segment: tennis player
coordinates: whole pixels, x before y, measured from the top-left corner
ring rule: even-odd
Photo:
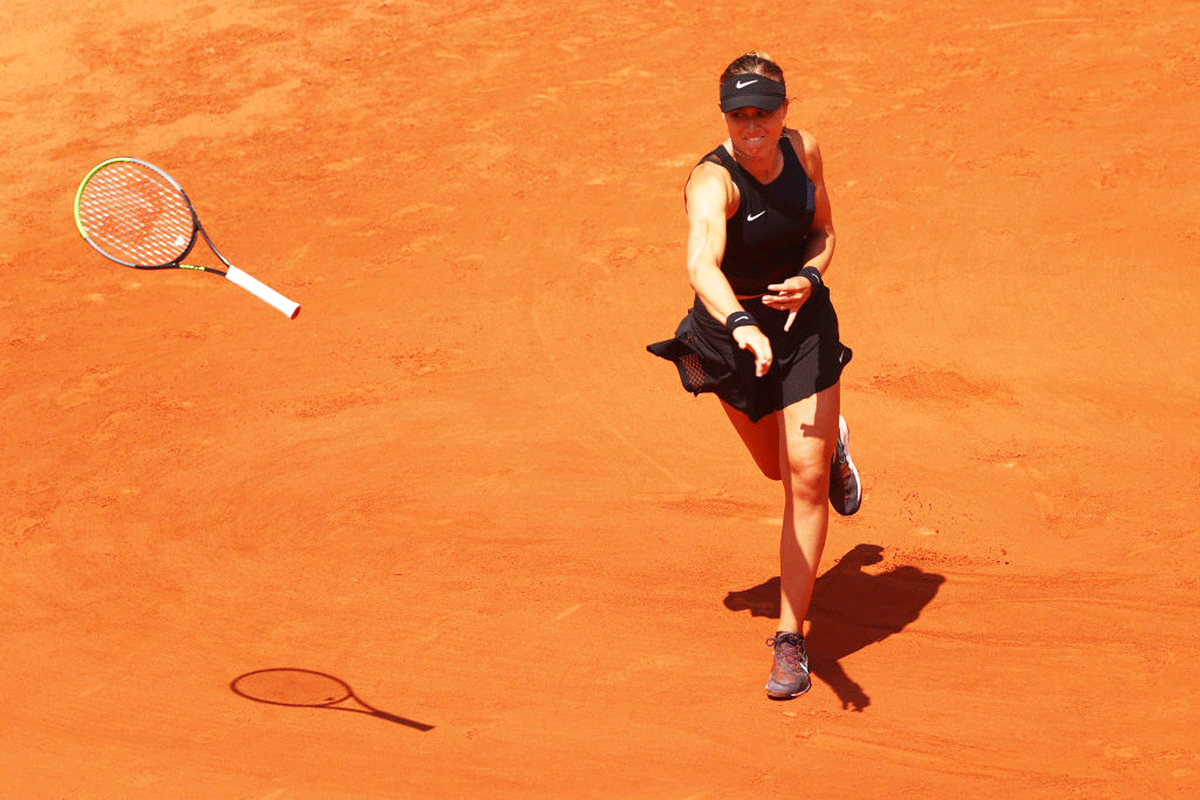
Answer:
[[[830,503],[843,516],[857,512],[861,501],[860,479],[848,452],[848,430],[840,414],[840,375],[853,353],[840,342],[838,321],[824,280],[834,252],[835,236],[818,145],[812,134],[785,126],[788,102],[782,69],[763,53],[749,53],[733,61],[720,77],[720,106],[730,137],[695,165],[684,190],[688,220],[687,269],[697,299],[671,339],[648,346],[650,352],[675,363],[684,387],[693,393],[714,392],[761,472],[784,485],[784,513],[780,548],[781,614],[776,635],[767,641],[775,655],[766,693],[777,700],[801,695],[812,686],[802,631],[827,533]]]

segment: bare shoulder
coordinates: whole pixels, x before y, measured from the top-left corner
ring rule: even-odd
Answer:
[[[791,142],[806,171],[812,174],[820,174],[822,170],[822,162],[820,150],[816,137],[808,131],[787,128],[785,134]]]
[[[685,188],[685,197],[689,208],[696,206],[718,206],[726,208],[735,200],[736,188],[729,172],[723,165],[704,160],[693,168]]]
[[[784,133],[792,143],[795,150],[802,158],[806,158],[813,157],[819,160],[820,156],[820,150],[816,137],[811,133],[804,130],[787,128]]]
[[[694,188],[711,190],[714,185],[721,186],[731,183],[732,179],[727,169],[721,164],[706,160],[699,163],[692,169],[687,182],[688,191],[692,192]]]

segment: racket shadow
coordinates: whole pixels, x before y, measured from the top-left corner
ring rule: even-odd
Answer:
[[[269,668],[246,673],[232,680],[228,686],[235,694],[255,702],[279,706],[321,708],[364,714],[424,732],[432,730],[435,726],[383,711],[363,701],[345,681],[328,674],[302,668]]]

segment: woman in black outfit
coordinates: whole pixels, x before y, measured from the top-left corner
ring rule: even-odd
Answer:
[[[848,453],[848,431],[840,414],[840,373],[853,354],[839,339],[838,323],[824,279],[834,253],[835,235],[818,146],[812,134],[784,126],[788,106],[783,71],[764,54],[749,53],[732,62],[720,78],[720,105],[730,137],[694,166],[684,192],[688,218],[687,269],[697,300],[672,339],[649,346],[651,352],[674,362],[688,391],[715,393],[761,472],[784,485],[785,499],[780,550],[781,612],[777,634],[767,642],[774,648],[774,662],[766,691],[771,698],[800,696],[811,686],[802,630],[828,529],[828,498],[839,513],[853,514],[861,502],[860,480]]]

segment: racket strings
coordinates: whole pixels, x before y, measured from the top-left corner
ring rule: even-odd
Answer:
[[[93,175],[81,192],[79,202],[79,216],[89,238],[98,249],[120,261],[139,266],[159,266],[173,263],[187,253],[193,242],[195,230],[194,218],[190,206],[180,190],[154,171],[129,162],[116,162],[105,167]]]

